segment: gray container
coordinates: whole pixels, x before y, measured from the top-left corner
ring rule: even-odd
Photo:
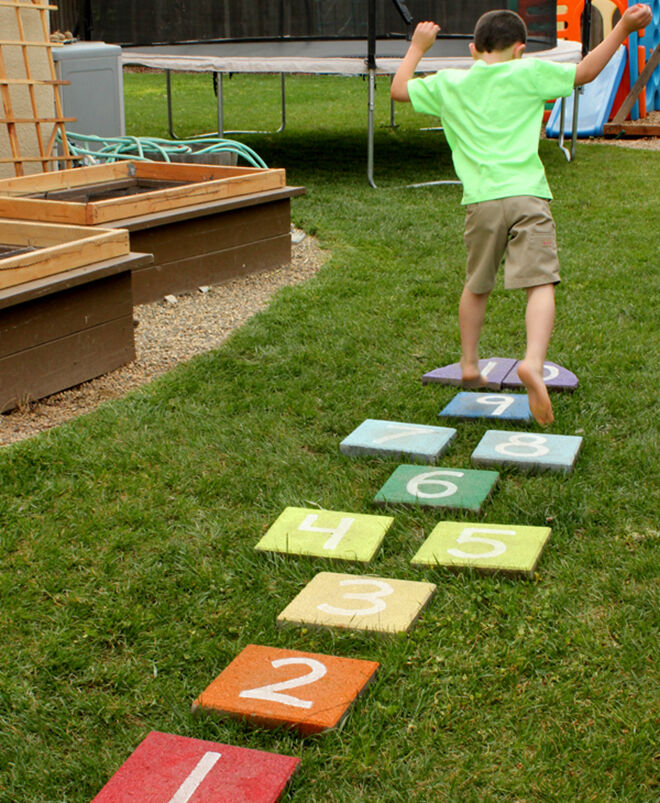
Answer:
[[[67,129],[75,133],[105,137],[125,136],[121,47],[100,42],[77,42],[53,49],[53,56],[60,79],[71,82],[60,87],[64,116],[77,118],[75,122],[65,124]],[[97,147],[92,143],[86,143],[87,148],[93,149]]]

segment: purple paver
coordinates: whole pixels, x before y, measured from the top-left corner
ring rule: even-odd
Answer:
[[[487,379],[486,389],[500,389],[505,378],[512,372],[518,361],[512,358],[492,357],[478,361],[481,374]],[[460,362],[429,371],[422,378],[422,384],[435,383],[462,386]]]
[[[544,363],[544,381],[548,390],[560,390],[571,391],[576,389],[578,385],[578,380],[575,374],[563,367],[555,363],[548,361]],[[502,382],[502,387],[508,389],[521,388],[523,385],[518,375],[516,364]]]

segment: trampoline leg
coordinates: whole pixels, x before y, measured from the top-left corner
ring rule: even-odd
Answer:
[[[224,138],[224,117],[223,94],[223,73],[214,73],[217,81],[217,134],[219,138]]]
[[[571,162],[575,159],[578,130],[578,119],[579,97],[583,91],[583,87],[576,87],[574,94],[574,100],[572,124],[571,153]]]
[[[565,115],[565,98],[561,98],[560,109],[560,114],[558,140],[558,146],[562,151],[569,162],[574,160],[576,151],[576,145],[578,130],[578,118],[579,96],[582,90],[581,86],[574,89],[574,98],[572,122],[571,145],[571,149],[566,148],[564,144],[565,136],[564,137]]]
[[[167,111],[168,115],[168,122],[169,132],[172,139],[178,139],[173,130],[173,122],[172,101],[171,78],[170,70],[165,70],[166,82]]]
[[[368,76],[368,143],[367,166],[368,182],[374,188],[378,188],[373,179],[374,163],[374,120],[375,98],[375,70],[369,67]]]
[[[281,124],[279,128],[274,133],[279,133],[285,130],[286,122],[286,106],[285,83],[285,73],[281,73]]]

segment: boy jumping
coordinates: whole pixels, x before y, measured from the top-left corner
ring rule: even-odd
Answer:
[[[390,87],[393,100],[412,103],[414,110],[440,116],[451,151],[455,170],[464,187],[462,203],[466,205],[465,238],[467,253],[466,279],[459,305],[462,380],[465,387],[478,387],[487,384],[478,367],[478,345],[487,303],[501,259],[505,256],[505,288],[523,288],[527,291],[526,324],[527,343],[525,357],[518,365],[518,374],[528,393],[530,409],[538,424],[549,425],[554,419],[551,402],[543,378],[543,367],[554,322],[554,285],[560,282],[554,224],[548,202],[552,197],[537,150],[545,99],[570,95],[574,87],[594,80],[629,34],[651,23],[652,15],[649,5],[638,4],[628,8],[609,35],[577,65],[548,62],[533,58],[522,60],[527,34],[525,23],[515,12],[504,10],[487,11],[477,22],[470,50],[475,62],[469,70],[448,69],[422,79],[413,77],[420,60],[433,44],[440,29],[434,22],[420,22]]]

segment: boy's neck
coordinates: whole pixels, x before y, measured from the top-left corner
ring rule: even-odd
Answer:
[[[477,51],[471,42],[470,49],[474,59],[483,61],[487,64],[493,64],[500,63],[521,58],[525,47],[524,43],[516,43],[504,50],[485,51],[483,52]]]

